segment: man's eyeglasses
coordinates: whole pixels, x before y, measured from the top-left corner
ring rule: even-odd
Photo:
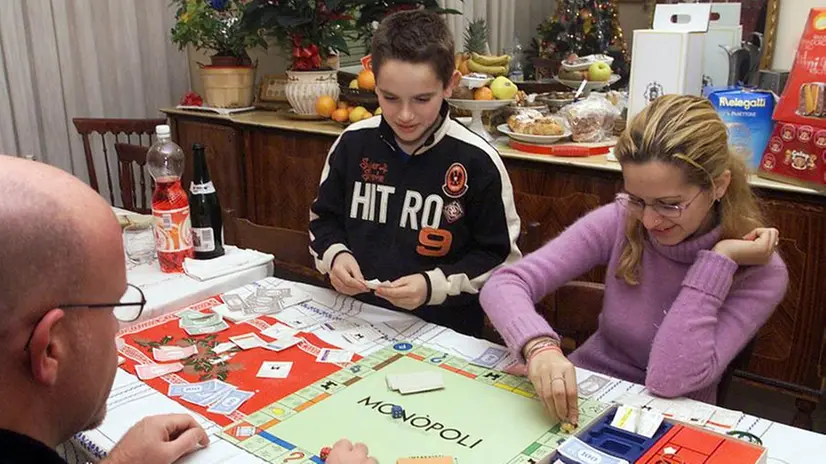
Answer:
[[[55,305],[56,308],[66,309],[73,308],[113,308],[113,314],[120,322],[131,322],[137,320],[140,316],[147,302],[145,296],[140,288],[131,284],[127,284],[127,288],[119,302],[113,303],[83,303],[63,304]],[[24,348],[28,350],[35,330],[43,316],[35,324]]]
[[[146,303],[146,299],[141,289],[135,285],[127,284],[127,288],[119,303],[97,303],[87,304],[83,303],[65,304],[56,305],[56,307],[65,309],[70,308],[107,308],[112,307],[114,316],[121,322],[131,322],[137,320],[140,316]]]
[[[646,203],[638,199],[632,197],[627,193],[618,193],[615,197],[616,202],[633,214],[638,215],[642,215],[646,206],[652,208],[655,213],[664,217],[674,219],[680,217],[684,211],[688,209],[692,203],[696,200],[703,191],[702,188],[693,198],[683,205],[677,204],[668,204],[656,201],[653,203]]]

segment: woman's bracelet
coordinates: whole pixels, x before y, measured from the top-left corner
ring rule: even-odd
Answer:
[[[537,354],[544,351],[554,350],[563,353],[557,341],[549,338],[544,340],[537,342],[529,349],[525,355],[525,360],[528,361]]]

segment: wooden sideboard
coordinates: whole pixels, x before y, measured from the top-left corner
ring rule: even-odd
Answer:
[[[319,178],[328,150],[342,129],[330,121],[294,121],[274,112],[255,112],[224,116],[170,109],[165,110],[171,121],[174,138],[190,157],[192,144],[197,142],[205,145],[211,175],[218,191],[222,205],[257,223],[307,231],[309,207],[316,194]],[[826,274],[826,195],[811,190],[754,177],[752,183],[772,224],[781,230],[780,251],[788,266],[790,277],[788,293],[775,313],[759,333],[754,353],[747,368],[740,376],[761,386],[786,392],[798,398],[797,425],[810,428],[810,417],[826,386],[826,285],[822,279]],[[587,212],[612,200],[621,185],[620,167],[601,156],[585,158],[558,158],[526,154],[503,146],[500,150],[512,181],[517,209],[524,224],[538,221],[543,239],[550,239]],[[597,269],[585,275],[584,279],[598,281],[604,279],[604,271]],[[190,175],[191,163],[188,159],[186,176]]]

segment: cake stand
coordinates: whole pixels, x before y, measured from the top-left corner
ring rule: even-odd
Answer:
[[[582,97],[587,97],[591,91],[601,89],[611,85],[620,80],[620,76],[616,74],[612,74],[608,81],[587,81],[582,92]],[[578,80],[572,80],[562,79],[557,76],[554,79],[559,83],[577,91],[584,81]]]
[[[496,110],[515,102],[515,100],[477,100],[455,99],[447,99],[448,103],[458,109],[466,110],[472,112],[472,117],[471,122],[466,126],[472,131],[476,133],[489,142],[492,142],[495,138],[486,130],[482,121],[482,111]]]

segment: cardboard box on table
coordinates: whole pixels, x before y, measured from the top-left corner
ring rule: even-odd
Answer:
[[[729,56],[724,47],[734,48],[741,45],[743,32],[743,28],[740,24],[741,10],[741,3],[712,3],[710,20],[704,42],[703,67],[703,87],[709,86],[716,89],[727,87],[730,68]]]
[[[820,190],[826,190],[826,8],[812,8],[808,16],[786,87],[774,113],[775,127],[762,158],[759,175],[779,181],[802,185]]]
[[[711,8],[711,4],[656,5],[653,29],[647,30],[635,30],[634,35],[629,90],[628,120],[629,121],[654,99],[665,94],[702,95],[703,63],[705,37],[708,30]]]
[[[591,445],[595,444],[611,450],[610,455],[625,459],[632,464],[692,463],[701,462],[709,464],[768,464],[768,452],[764,447],[672,419],[666,417],[652,440],[611,426],[611,421],[616,413],[617,405],[606,410],[586,428],[577,431],[574,435],[581,440]],[[554,463],[558,460],[566,464],[574,462],[599,462],[596,458],[587,453],[576,461],[565,458],[555,450],[547,459],[541,460],[539,464]],[[669,448],[677,454],[671,461],[663,458],[664,451]]]

